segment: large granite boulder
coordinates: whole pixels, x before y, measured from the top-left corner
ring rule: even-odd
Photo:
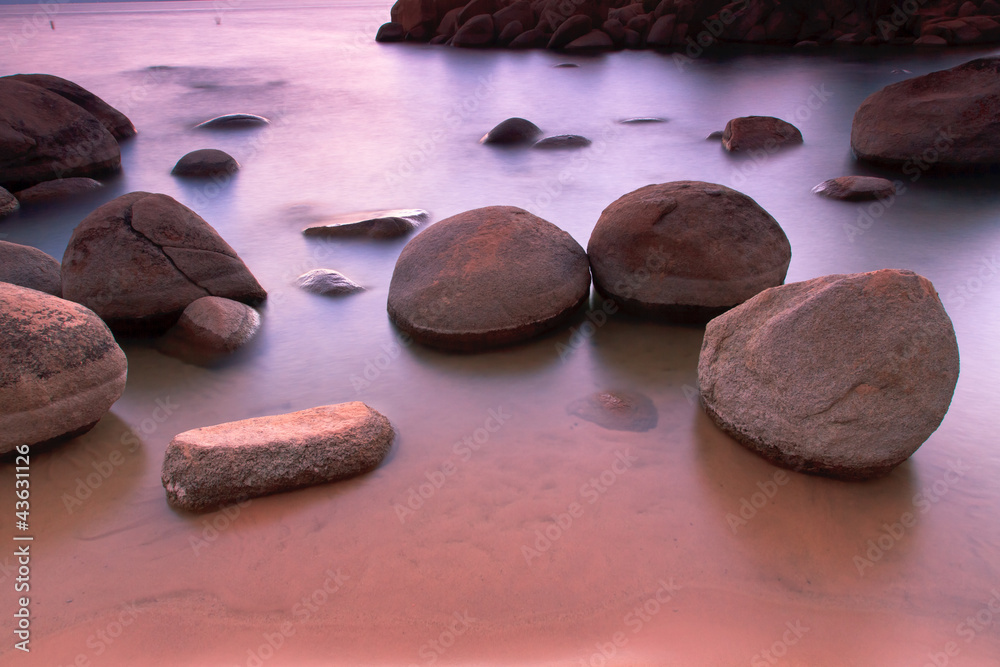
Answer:
[[[59,261],[40,250],[33,247],[0,240],[0,281],[40,291],[61,298],[61,277]]]
[[[892,84],[869,96],[860,106],[854,116],[851,134],[851,146],[858,159],[889,166],[901,166],[908,175],[917,174],[929,168],[959,169],[978,169],[1000,166],[1000,56],[973,60],[948,70],[939,71]]]
[[[100,121],[82,107],[41,87],[11,78],[0,78],[0,186],[12,191],[24,189],[41,182],[71,176],[98,176],[121,170],[121,157],[118,142]]]
[[[16,74],[3,78],[15,80],[41,87],[70,101],[84,109],[100,121],[116,140],[120,141],[135,136],[137,132],[132,122],[122,113],[97,96],[77,84],[53,75],[43,74]]]
[[[801,133],[795,126],[783,120],[768,116],[749,116],[731,119],[727,124],[723,132],[722,143],[725,149],[732,152],[758,150],[763,150],[769,153],[784,145],[802,144],[803,140]]]
[[[845,479],[862,479],[884,475],[909,457],[934,432],[947,412],[959,373],[959,353],[952,325],[931,282],[909,271],[887,269],[868,273],[826,276],[770,289],[708,323],[699,361],[699,381],[702,404],[715,423],[732,437],[773,463],[793,470]]]
[[[568,233],[520,208],[495,206],[466,211],[431,226],[408,242],[397,261],[390,284],[387,307],[391,320],[420,343],[448,350],[471,351],[521,342],[566,322],[589,297],[590,279],[586,253]]]
[[[790,244],[778,223],[750,197],[725,186],[697,181],[680,181],[644,187],[623,196],[605,208],[592,233],[587,249],[597,290],[619,302],[623,309],[635,314],[681,322],[704,322],[753,296],[762,290],[783,283],[791,257]]]
[[[189,303],[205,296],[219,296],[254,305],[266,299],[266,293],[236,253],[211,226],[193,211],[166,195],[134,192],[119,197],[93,211],[74,230],[62,261],[63,297],[90,307],[115,331],[130,334],[159,334],[175,323]]]
[[[210,510],[252,498],[347,478],[372,470],[385,458],[394,439],[394,430],[386,417],[360,401],[313,408],[287,414],[254,418],[186,431],[176,436],[167,447],[162,470],[162,482],[171,506],[193,511]]]
[[[125,387],[127,366],[125,356],[107,327],[94,313],[80,305],[31,289],[0,282],[0,453],[6,453],[21,445],[34,445],[82,434],[94,426],[121,395]]]

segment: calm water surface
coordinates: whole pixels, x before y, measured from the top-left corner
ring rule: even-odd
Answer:
[[[124,341],[130,368],[126,393],[91,433],[32,459],[34,551],[31,592],[34,621],[30,657],[14,652],[9,630],[0,649],[2,664],[90,665],[914,665],[1000,665],[1000,569],[1000,456],[998,452],[1000,191],[995,180],[894,174],[907,188],[887,209],[829,201],[809,192],[827,177],[874,172],[850,159],[849,136],[852,113],[868,94],[896,80],[957,64],[987,51],[913,53],[878,50],[710,53],[689,63],[651,53],[619,53],[590,58],[375,44],[372,35],[388,13],[387,4],[332,3],[295,9],[268,3],[183,3],[59,6],[38,32],[24,26],[36,7],[0,8],[0,73],[47,72],[76,81],[126,112],[140,131],[123,149],[124,171],[94,200],[26,209],[0,224],[0,236],[61,256],[74,226],[96,205],[134,189],[165,193],[194,208],[234,246],[270,294],[260,337],[221,366],[204,369],[163,356],[147,343]],[[471,208],[504,203],[528,208],[585,242],[605,205],[641,185],[681,179],[719,182],[750,194],[780,222],[793,246],[788,281],[889,267],[913,269],[933,280],[955,324],[963,366],[952,406],[941,427],[912,458],[884,480],[851,484],[779,471],[717,431],[693,400],[702,330],[613,318],[595,330],[562,331],[510,350],[459,357],[401,344],[384,311],[389,277],[405,241],[307,239],[299,231],[312,218],[370,208],[421,207],[438,220]],[[174,434],[199,426],[359,399],[388,415],[400,434],[389,459],[375,472],[354,480],[256,500],[227,514],[187,515],[168,508],[159,478],[163,451]],[[704,137],[734,116],[779,115],[801,128],[806,144],[759,159],[730,156]],[[657,405],[659,425],[644,433],[609,431],[566,413],[569,402],[607,388],[643,392]],[[494,151],[476,142],[495,123],[514,115],[529,118],[550,134],[579,133],[595,139],[590,149],[566,152]],[[177,181],[168,172],[183,153],[208,146],[229,151],[244,167],[223,187]],[[330,300],[293,287],[294,276],[320,266],[339,270],[369,288],[360,295]],[[268,129],[215,134],[190,128],[229,111],[258,113],[274,120]],[[13,605],[11,556],[0,556],[4,629]],[[633,116],[665,116],[665,124],[623,125],[616,121]],[[504,425],[486,437],[487,419],[500,414]],[[4,490],[14,477],[9,464],[0,471]],[[910,511],[916,525],[895,526]]]

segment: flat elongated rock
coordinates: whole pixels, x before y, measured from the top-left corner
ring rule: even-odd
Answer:
[[[568,233],[520,208],[495,206],[466,211],[431,226],[408,242],[397,261],[390,284],[387,307],[390,319],[420,343],[448,350],[473,351],[521,342],[565,323],[589,296],[590,278],[585,252]]]
[[[524,118],[514,117],[503,121],[487,133],[479,142],[485,144],[497,144],[508,145],[532,143],[541,134],[541,130],[534,124]]]
[[[602,391],[574,401],[567,408],[567,412],[610,430],[643,432],[656,427],[658,420],[658,413],[650,398],[641,393],[630,391]]]
[[[107,327],[93,312],[81,306],[38,291],[6,283],[0,283],[0,453],[8,452],[20,445],[33,445],[82,434],[94,426],[122,394],[126,382],[127,364],[125,356]]]
[[[535,143],[532,147],[538,149],[556,149],[579,148],[589,146],[592,142],[585,137],[578,135],[554,135],[556,136],[547,137]]]
[[[175,165],[171,172],[173,175],[193,178],[232,174],[240,168],[239,164],[232,156],[225,152],[217,149],[199,149],[185,154]]]
[[[870,95],[860,106],[854,116],[851,134],[851,146],[858,159],[889,166],[922,164],[935,168],[959,170],[988,168],[1000,164],[1000,143],[997,129],[1000,124],[1000,56],[974,60],[950,69],[916,77],[890,85]]]
[[[388,419],[362,402],[352,402],[318,407],[287,414],[255,418],[195,429],[178,434],[167,447],[162,470],[162,482],[171,506],[193,511],[211,510],[247,499],[352,477],[374,469],[386,456],[394,439],[394,431]]]
[[[826,276],[770,289],[708,323],[699,361],[699,381],[702,404],[715,423],[732,437],[773,463],[798,471],[846,479],[863,479],[884,475],[909,457],[935,431],[948,410],[959,372],[959,353],[952,325],[930,281],[912,272],[887,269],[868,273]]]
[[[680,181],[643,187],[616,200],[604,210],[592,233],[587,249],[597,290],[619,302],[623,309],[639,315],[682,322],[704,322],[766,289],[782,283],[791,259],[790,243],[778,223],[750,197],[724,186],[697,181]]]
[[[256,310],[242,303],[220,297],[208,296],[197,299],[186,307],[178,321],[165,335],[158,345],[159,349],[167,354],[198,363],[208,363],[219,357],[230,354],[250,341],[260,329],[261,319]]]
[[[299,276],[296,280],[296,286],[313,293],[334,296],[354,293],[365,289],[361,285],[353,281],[337,271],[330,269],[314,269]]]
[[[40,291],[61,298],[61,287],[60,262],[37,248],[0,240],[0,281]]]
[[[90,194],[102,188],[103,184],[91,178],[79,177],[74,177],[43,182],[18,192],[17,197],[22,204],[36,204]]]
[[[659,117],[632,117],[619,120],[618,122],[622,124],[640,124],[663,123],[667,122],[667,119]]]
[[[370,211],[332,216],[324,219],[322,225],[312,225],[303,229],[303,234],[310,236],[348,237],[366,236],[373,238],[395,238],[411,233],[430,218],[428,212],[420,209],[395,209],[393,210]]]
[[[894,183],[887,179],[877,177],[855,176],[851,175],[827,180],[813,188],[812,192],[831,198],[848,201],[861,201],[885,198],[896,194],[896,187]]]
[[[757,150],[764,150],[770,152],[783,145],[801,144],[803,140],[801,133],[796,127],[780,119],[767,116],[748,116],[730,120],[723,132],[722,139],[723,146],[730,152]]]
[[[135,136],[137,132],[132,122],[122,113],[94,94],[75,83],[56,76],[45,74],[16,74],[5,78],[16,80],[38,86],[58,95],[70,101],[84,109],[100,121],[112,135],[115,139],[120,141]]]
[[[235,113],[231,114],[227,114],[213,118],[196,125],[196,129],[218,129],[222,130],[231,129],[244,129],[265,126],[270,124],[270,120],[262,116],[246,113]]]
[[[134,192],[119,197],[93,211],[73,231],[62,262],[63,297],[91,307],[116,332],[143,335],[162,333],[176,322],[185,308],[192,302],[204,296],[219,296],[254,305],[266,299],[266,293],[236,253],[207,222],[191,210],[166,195]]]

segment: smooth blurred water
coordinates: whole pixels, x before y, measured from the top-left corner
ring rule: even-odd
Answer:
[[[61,256],[73,228],[96,205],[134,189],[166,193],[198,211],[233,246],[269,292],[260,337],[221,366],[204,370],[164,356],[146,343],[125,341],[130,379],[124,396],[92,433],[33,459],[33,651],[24,664],[193,664],[347,664],[924,665],[943,655],[958,665],[1000,665],[999,617],[988,607],[1000,586],[997,309],[1000,192],[995,179],[880,173],[851,160],[850,119],[863,98],[888,83],[963,62],[987,51],[727,51],[717,48],[690,62],[655,53],[622,52],[589,58],[373,43],[374,30],[389,15],[386,3],[322,3],[309,7],[234,1],[119,4],[0,8],[0,73],[45,72],[72,79],[127,113],[140,133],[123,147],[124,170],[95,199],[31,208],[0,222],[0,236]],[[561,331],[513,349],[458,357],[400,343],[384,311],[393,263],[407,240],[324,240],[300,234],[308,216],[397,207],[424,207],[436,221],[474,206],[522,205],[568,231],[584,246],[604,206],[642,185],[682,179],[718,182],[748,193],[781,223],[794,249],[787,281],[890,267],[912,269],[932,280],[954,320],[963,366],[951,410],[940,428],[910,460],[886,479],[854,485],[778,471],[716,430],[695,404],[696,366],[703,331],[614,317],[596,329]],[[359,399],[388,415],[400,434],[391,456],[377,471],[358,479],[253,501],[237,513],[192,516],[168,509],[159,476],[163,450],[174,434],[198,426]],[[800,127],[806,143],[759,159],[731,155],[704,137],[734,116],[777,115]],[[594,391],[618,388],[646,393],[659,410],[658,427],[645,433],[612,432],[567,414],[566,405]],[[495,150],[476,143],[480,136],[509,115],[530,118],[548,134],[581,133],[595,142],[580,151]],[[830,201],[809,191],[826,178],[854,173],[902,178],[907,189],[887,209]],[[226,149],[243,167],[224,187],[176,180],[168,172],[183,153],[205,147]],[[358,295],[332,300],[293,287],[297,274],[321,267],[337,269],[368,288]],[[202,120],[235,111],[271,117],[267,129],[220,133],[191,129]],[[635,116],[665,116],[663,124],[623,125],[616,121]],[[773,491],[743,526],[730,518]],[[884,537],[907,511],[918,518],[897,537]],[[2,570],[2,605],[13,606],[12,575]],[[510,416],[484,440],[490,410]],[[0,655],[14,657],[9,631]],[[572,502],[583,508],[566,526]]]

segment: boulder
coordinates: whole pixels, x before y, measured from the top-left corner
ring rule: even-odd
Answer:
[[[219,297],[210,296],[197,299],[186,307],[178,321],[158,342],[158,348],[164,353],[197,363],[208,363],[221,356],[230,354],[251,340],[260,329],[261,319],[256,310],[242,303]]]
[[[724,186],[697,181],[681,181],[646,186],[619,198],[603,211],[589,239],[588,250],[595,286],[599,292],[619,302],[623,309],[635,314],[681,322],[704,322],[753,296],[762,290],[782,284],[791,258],[790,244],[778,223],[750,197]]]
[[[66,99],[84,109],[102,123],[115,139],[119,141],[130,138],[136,135],[136,129],[130,120],[122,113],[91,92],[72,82],[53,75],[43,74],[17,74],[3,78],[16,80],[43,88]]]
[[[572,402],[567,408],[568,413],[610,430],[644,432],[656,427],[658,420],[658,413],[650,398],[638,392],[628,391],[605,391],[595,393]]]
[[[630,125],[636,124],[642,124],[663,123],[667,122],[667,118],[655,117],[630,117],[628,118],[620,119],[618,123]]]
[[[625,38],[625,28],[623,24],[616,19],[609,19],[602,24],[601,28],[610,38],[615,48],[620,48],[624,46]]]
[[[567,19],[558,26],[553,33],[547,45],[547,49],[561,49],[573,41],[589,33],[593,27],[593,23],[590,17],[583,15],[574,15]]]
[[[676,15],[670,14],[659,18],[653,23],[649,30],[646,40],[648,46],[656,48],[668,47],[674,44],[673,38],[676,25]]]
[[[536,19],[529,0],[517,0],[506,7],[500,9],[493,14],[494,24],[497,30],[502,32],[510,23],[519,22],[525,28],[536,25]]]
[[[404,40],[406,36],[406,31],[400,23],[387,22],[380,26],[376,34],[375,41],[379,43],[383,43],[400,42]]]
[[[770,152],[783,145],[801,144],[803,140],[800,131],[793,125],[775,117],[763,116],[750,116],[732,119],[728,122],[723,132],[722,142],[724,147],[731,152],[755,150],[764,150]]]
[[[114,331],[129,334],[159,334],[174,324],[190,303],[204,296],[220,296],[253,305],[266,299],[266,293],[236,253],[207,222],[191,210],[166,195],[134,192],[119,197],[93,211],[74,230],[62,261],[63,297],[91,307]]]
[[[543,149],[554,149],[577,148],[589,146],[592,142],[585,137],[578,135],[557,135],[555,136],[547,137],[535,143],[532,148]]]
[[[191,511],[212,510],[244,500],[352,477],[374,469],[387,455],[394,439],[393,427],[386,417],[360,401],[313,408],[287,414],[254,418],[195,429],[178,434],[169,444],[165,453],[161,477],[169,505]]]
[[[887,198],[895,194],[896,188],[893,182],[887,179],[876,177],[857,176],[851,175],[827,180],[813,188],[812,192],[823,195],[830,198],[849,201],[860,201]]]
[[[391,9],[390,14],[391,21],[402,25],[404,30],[408,32],[419,26],[432,30],[438,25],[449,11],[463,8],[469,0],[398,0]]]
[[[562,48],[568,52],[588,52],[614,49],[614,45],[610,36],[601,30],[592,30],[586,34],[572,41]]]
[[[457,17],[458,24],[460,27],[473,18],[485,14],[491,15],[500,10],[500,3],[496,0],[470,0],[460,11]]]
[[[467,48],[478,48],[492,46],[496,37],[492,16],[488,14],[483,14],[470,19],[458,29],[452,41],[453,46]]]
[[[517,50],[526,49],[545,48],[549,40],[549,35],[537,28],[533,28],[525,31],[516,37],[508,44],[508,48]]]
[[[37,248],[0,240],[0,282],[8,283],[40,291],[61,298],[60,262]]]
[[[480,143],[487,144],[513,145],[533,143],[541,132],[538,127],[526,119],[515,117],[501,122],[480,139]]]
[[[500,32],[496,40],[498,46],[505,47],[512,43],[515,39],[525,31],[522,25],[519,21],[513,21],[506,24]]]
[[[299,276],[295,281],[297,286],[312,293],[333,296],[349,294],[364,290],[364,287],[348,278],[341,273],[331,269],[314,269]]]
[[[104,187],[102,183],[93,179],[82,177],[72,177],[43,182],[26,189],[17,192],[17,197],[22,204],[37,204],[90,194]]]
[[[495,206],[466,211],[430,226],[408,243],[398,258],[390,283],[387,310],[395,324],[422,344],[447,350],[474,351],[516,343],[546,332],[568,321],[590,295],[590,276],[585,252],[568,233],[520,208]]]
[[[4,188],[0,187],[0,218],[1,218],[14,213],[20,208],[20,202],[16,197]]]
[[[200,123],[194,127],[198,129],[233,130],[253,128],[265,126],[270,124],[270,120],[262,116],[248,113],[233,113],[219,116]]]
[[[177,176],[199,178],[232,174],[240,168],[239,163],[230,155],[222,150],[214,149],[199,149],[185,154],[174,166],[170,174]]]
[[[121,157],[118,142],[98,119],[78,105],[56,94],[34,85],[7,77],[0,79],[0,186],[12,191],[20,190],[41,182],[69,176],[98,176],[120,171]]]
[[[708,323],[698,367],[701,401],[708,415],[725,432],[774,464],[802,472],[858,481],[886,474],[909,457],[935,431],[947,412],[959,373],[959,353],[952,325],[931,282],[913,272],[887,269],[868,273],[826,276],[770,289]]]
[[[121,395],[125,387],[127,367],[126,357],[105,324],[87,308],[35,290],[0,282],[0,453],[6,453],[21,445],[36,445],[82,434],[94,426]]]
[[[311,225],[303,229],[303,234],[310,236],[345,237],[355,237],[364,236],[380,239],[396,238],[412,232],[429,219],[429,212],[419,209],[396,209],[392,210],[370,211],[325,217],[321,220],[322,224]]]
[[[858,159],[888,166],[914,165],[916,159],[932,168],[954,170],[986,169],[1000,165],[1000,144],[997,140],[997,129],[1000,125],[1000,56],[973,60],[948,70],[939,71],[892,84],[869,96],[860,106],[854,116],[851,134],[851,146]]]

